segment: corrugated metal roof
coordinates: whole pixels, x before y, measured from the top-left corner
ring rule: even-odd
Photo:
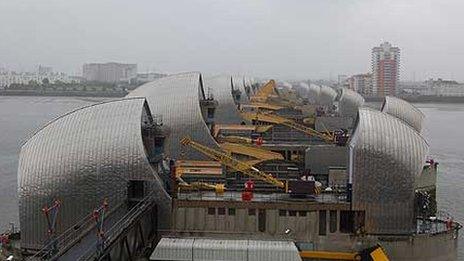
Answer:
[[[333,88],[323,85],[320,88],[319,98],[318,100],[318,104],[325,106],[331,106],[335,100],[336,96],[337,98],[337,93]]]
[[[209,260],[214,261],[219,260],[238,261],[247,260],[247,256],[248,240],[226,240],[210,239],[206,239],[196,238],[193,244],[193,260]]]
[[[218,148],[217,144],[211,135],[202,114],[200,104],[200,100],[204,99],[205,93],[200,73],[195,72],[185,73],[171,75],[143,85],[132,91],[128,96],[133,97],[139,96],[146,97],[152,113],[155,116],[161,116],[163,120],[163,127],[167,135],[165,143],[165,154],[171,158],[182,159],[207,159],[204,155],[192,149],[182,147],[180,143],[181,138],[189,135],[192,139],[212,148]]]
[[[341,91],[341,95],[339,101],[339,111],[342,116],[352,117],[356,117],[358,110],[364,103],[364,99],[360,94],[356,92],[346,88],[342,88]]]
[[[18,171],[18,182],[19,212],[21,231],[21,243],[23,248],[40,248],[46,237],[47,226],[45,218],[41,210],[45,205],[51,205],[56,198],[62,202],[58,217],[57,233],[59,234],[91,212],[107,198],[110,203],[110,208],[116,206],[126,198],[127,180],[131,179],[140,180],[154,180],[157,191],[158,203],[162,209],[171,201],[164,189],[160,180],[148,161],[142,137],[142,119],[149,121],[151,117],[144,98],[133,98],[107,102],[82,108],[64,115],[49,123],[31,137],[21,148]]]
[[[154,251],[150,256],[150,260],[170,260],[189,261],[193,260],[193,246],[195,239],[191,238],[162,238],[159,242]]]
[[[428,145],[417,131],[397,118],[382,112],[362,107],[359,111],[358,123],[350,143],[350,174],[353,186],[353,197],[352,205],[354,210],[366,210],[366,229],[367,233],[391,234],[403,234],[415,231],[414,214],[414,184],[415,178],[422,170],[428,150]]]
[[[240,123],[242,122],[242,118],[240,115],[232,94],[232,87],[231,76],[216,76],[212,77],[205,77],[204,82],[205,88],[211,91],[215,100],[219,103],[215,111],[215,123],[223,123],[227,124]]]
[[[282,260],[291,261],[301,261],[298,250],[293,242],[287,241],[265,241],[249,240],[248,247],[248,261],[278,261]]]
[[[282,260],[291,261],[301,261],[298,250],[293,242],[289,241],[232,240],[199,238],[187,238],[183,239],[175,238],[162,238],[160,242],[156,247],[149,260],[192,260],[196,261],[217,260],[226,260],[231,261],[235,260],[264,261],[278,261]]]
[[[402,120],[415,129],[416,131],[421,132],[422,128],[422,124],[424,120],[425,116],[420,110],[410,103],[401,99],[395,97],[387,96],[384,101],[381,111],[389,114]]]

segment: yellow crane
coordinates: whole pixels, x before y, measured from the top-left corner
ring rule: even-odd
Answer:
[[[277,95],[276,91],[275,90],[276,84],[274,80],[270,80],[270,81],[266,83],[263,87],[261,87],[255,95],[250,98],[250,101],[253,102],[258,102],[265,103],[269,97],[269,96],[273,95]]]
[[[250,163],[241,161],[236,159],[224,152],[213,149],[196,142],[187,137],[181,139],[181,144],[185,146],[190,146],[198,151],[228,167],[255,179],[263,181],[283,189],[292,196],[298,197],[316,194],[319,194],[321,190],[320,183],[314,180],[288,180],[285,182],[275,178],[271,175],[256,168]]]
[[[327,132],[325,133],[319,132],[311,128],[301,124],[297,123],[290,119],[276,115],[272,114],[266,114],[258,112],[241,112],[242,116],[247,120],[251,121],[255,120],[270,123],[283,125],[304,133],[310,136],[314,136],[319,138],[325,141],[325,142],[332,143],[336,142],[335,136],[331,133]]]
[[[246,144],[251,144],[255,143],[255,140],[251,138],[239,136],[233,135],[219,135],[217,138],[218,141],[221,142],[239,143]]]
[[[255,179],[263,181],[274,185],[280,188],[285,188],[285,183],[275,178],[271,175],[261,171],[254,167],[254,166],[236,159],[224,152],[213,149],[196,142],[187,137],[181,139],[181,144],[185,146],[189,146],[204,154],[212,159],[217,161],[230,168],[240,172],[246,175]]]
[[[224,151],[230,154],[234,153],[237,154],[244,155],[258,159],[263,160],[261,161],[268,160],[273,160],[277,159],[282,160],[285,158],[279,153],[275,152],[256,147],[249,146],[242,144],[225,142],[220,144],[219,145],[223,151]]]
[[[194,189],[203,190],[213,190],[218,194],[223,194],[225,190],[226,189],[224,184],[211,184],[204,182],[194,182],[188,183],[184,181],[180,181],[178,185],[180,189],[189,190],[196,190]]]
[[[240,107],[241,110],[244,110],[248,108],[260,110],[259,109],[271,110],[273,111],[285,108],[286,107],[274,104],[258,102],[253,102],[249,104],[241,104]]]

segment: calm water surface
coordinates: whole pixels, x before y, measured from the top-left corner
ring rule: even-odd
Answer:
[[[0,231],[6,229],[10,221],[18,224],[17,198],[16,193],[17,187],[16,170],[17,172],[18,155],[21,145],[25,141],[40,127],[47,122],[68,111],[104,100],[99,98],[40,97],[0,97]],[[430,144],[431,149],[430,154],[440,163],[439,167],[438,186],[437,192],[439,208],[452,214],[457,221],[464,223],[464,194],[464,182],[462,173],[464,168],[464,104],[415,104],[426,114],[426,119],[423,134]],[[460,245],[460,260],[464,258],[464,229],[461,234]]]

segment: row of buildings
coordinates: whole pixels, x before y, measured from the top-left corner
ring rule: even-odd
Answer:
[[[440,78],[436,79],[431,78],[423,82],[401,82],[401,90],[403,94],[408,95],[436,96],[454,96],[452,97],[460,96],[464,96],[464,84],[453,80],[445,80]]]
[[[59,82],[66,83],[94,82],[103,83],[142,83],[149,82],[161,77],[165,76],[164,74],[148,72],[146,73],[137,73],[137,64],[128,64],[109,62],[111,63],[89,63],[83,65],[83,72],[82,76],[71,76],[65,73],[59,72],[54,72],[52,67],[49,67],[40,65],[36,72],[18,72],[6,70],[4,69],[0,70],[0,89],[8,88],[12,84],[21,84],[25,85],[33,83],[37,83],[41,84],[45,81],[52,84]]]
[[[357,74],[350,77],[339,77],[339,83],[353,90],[366,96],[382,97],[389,96],[394,96],[398,94],[398,86],[400,71],[399,72],[400,62],[400,49],[391,45],[389,42],[384,42],[380,46],[372,48],[371,67],[372,67],[371,72],[362,74]]]
[[[4,70],[0,70],[0,89],[4,89],[8,87],[13,84],[20,84],[25,85],[33,83],[42,83],[47,80],[51,84],[60,82],[67,83],[77,83],[81,81],[80,77],[70,76],[64,73],[53,72],[53,70],[51,67],[39,66],[37,72],[19,72]]]

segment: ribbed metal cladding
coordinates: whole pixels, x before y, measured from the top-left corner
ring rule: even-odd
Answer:
[[[183,136],[189,136],[194,140],[203,144],[215,148],[219,147],[211,135],[203,117],[199,101],[205,99],[205,91],[203,87],[202,77],[200,73],[196,72],[191,72],[172,75],[145,84],[132,91],[128,96],[133,97],[139,96],[147,99],[149,106],[154,117],[162,117],[163,121],[163,129],[166,133],[165,148],[165,155],[177,159],[207,159],[204,155],[190,148],[184,147],[179,143]]]
[[[214,98],[218,103],[215,112],[215,123],[232,124],[238,124],[243,121],[240,115],[232,94],[232,87],[231,76],[215,76],[211,77],[204,77],[204,83],[205,87],[212,93]]]
[[[337,97],[337,93],[333,88],[323,85],[320,87],[319,100],[318,104],[325,106],[329,106],[333,105],[333,103],[336,97]]]
[[[387,96],[384,101],[382,107],[381,111],[389,114],[402,120],[415,129],[416,131],[421,132],[422,128],[422,124],[424,120],[425,116],[420,110],[410,103],[401,99],[395,97]]]
[[[23,248],[37,249],[41,247],[46,237],[47,230],[46,219],[41,209],[45,206],[50,206],[55,199],[62,201],[57,220],[59,234],[89,214],[107,198],[110,209],[127,199],[127,180],[146,180],[153,181],[153,188],[156,192],[156,201],[165,212],[171,200],[164,190],[158,176],[148,161],[145,151],[142,134],[142,119],[148,122],[151,118],[144,98],[125,99],[98,104],[82,108],[62,116],[43,127],[23,145],[20,154],[18,173],[19,212],[21,232],[21,243]]]
[[[294,85],[293,88],[301,98],[307,98],[309,93],[309,86],[308,84],[304,82],[300,82],[298,85]]]
[[[248,102],[250,98],[249,95],[251,95],[251,93],[248,93],[248,95],[244,84],[244,77],[242,76],[232,76],[232,80],[233,88],[234,90],[238,90],[241,92],[240,103],[246,103]],[[251,90],[249,91],[251,92]]]
[[[320,86],[316,85],[311,83],[309,86],[308,93],[308,99],[309,103],[313,104],[317,104],[319,101],[319,97],[321,89]]]
[[[350,162],[351,166],[350,175],[353,186],[352,206],[354,210],[365,210],[366,223],[365,232],[379,234],[399,234],[412,233],[416,228],[414,221],[414,185],[415,177],[421,172],[428,150],[428,145],[418,132],[395,117],[372,109],[362,108],[359,112],[358,123],[350,144],[351,151]]]
[[[341,91],[341,95],[339,101],[339,111],[342,116],[352,117],[355,118],[358,112],[358,110],[364,103],[364,99],[360,94],[356,92],[346,88],[342,88]]]
[[[151,255],[150,260],[227,260],[231,261],[235,260],[239,261],[246,260],[250,261],[267,260],[271,261],[276,260],[285,260],[292,261],[301,260],[298,250],[294,243],[290,241],[280,241],[248,240],[249,239],[240,240],[203,238],[162,238]]]

